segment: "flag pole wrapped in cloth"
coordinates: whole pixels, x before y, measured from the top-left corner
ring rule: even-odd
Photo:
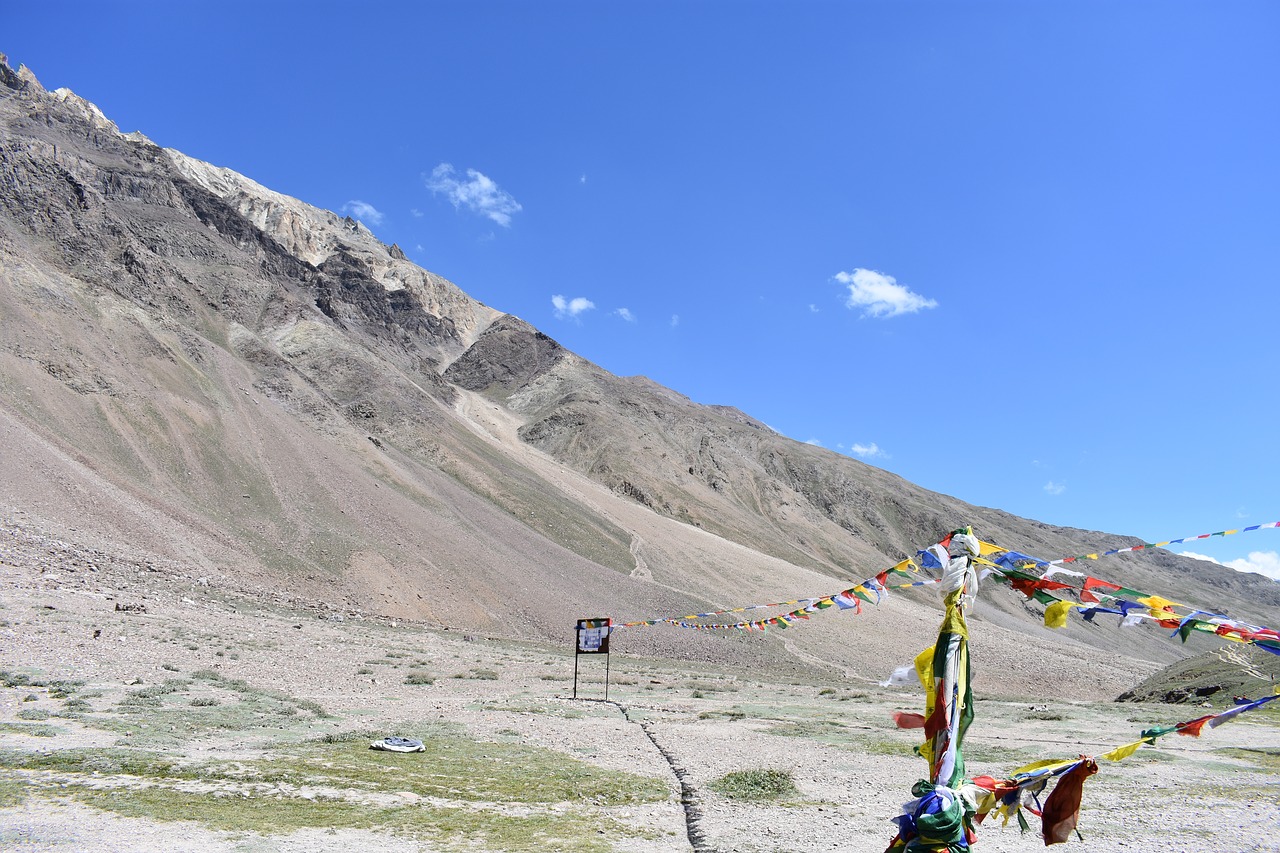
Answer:
[[[885,853],[968,853],[975,838],[973,824],[977,806],[971,784],[966,784],[962,745],[966,730],[973,717],[967,627],[963,613],[976,596],[978,580],[972,559],[980,556],[980,543],[968,527],[957,530],[927,551],[943,570],[942,587],[945,612],[935,645],[921,653],[915,660],[915,669],[927,696],[923,724],[925,740],[917,752],[929,762],[929,778],[918,781],[911,790],[916,799],[903,805],[903,813],[894,819],[899,831]]]

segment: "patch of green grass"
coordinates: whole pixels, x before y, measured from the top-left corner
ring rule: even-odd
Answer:
[[[127,749],[69,749],[44,753],[0,751],[0,768],[45,771],[57,774],[58,796],[69,796],[92,806],[121,814],[158,820],[191,819],[215,828],[280,833],[304,827],[379,829],[449,844],[452,840],[499,850],[611,849],[610,840],[632,832],[593,812],[595,808],[662,801],[670,795],[663,780],[604,770],[557,752],[511,743],[482,742],[468,738],[449,726],[420,731],[427,753],[397,754],[370,750],[367,743],[382,732],[348,731],[277,749],[264,759],[181,763],[161,753]],[[272,784],[313,785],[364,795],[406,792],[478,804],[496,802],[522,804],[520,816],[504,815],[483,807],[460,809],[426,806],[388,809],[358,802],[345,796],[329,798],[322,803],[281,794]],[[237,790],[215,794],[177,791],[171,783],[196,779],[234,783]],[[143,788],[112,786],[98,790],[106,776],[137,776],[156,784]],[[567,802],[576,805],[572,810],[540,811],[546,807]],[[94,775],[94,789],[85,783]]]
[[[766,731],[770,734],[787,737],[813,739],[824,743],[836,745],[848,745],[852,743],[852,737],[846,725],[834,720],[800,720],[777,722]]]
[[[59,731],[53,726],[48,725],[0,722],[0,732],[7,732],[34,737],[55,737]]]
[[[84,724],[103,730],[129,735],[131,744],[139,748],[174,746],[199,735],[221,731],[248,733],[296,726],[329,717],[316,702],[290,696],[282,692],[253,686],[241,680],[227,678],[213,670],[198,670],[188,679],[175,679],[129,692],[109,713],[79,717]]]
[[[35,721],[43,721],[48,719],[53,715],[44,709],[36,708],[23,708],[17,712],[18,718],[22,720]]]
[[[798,793],[792,774],[788,771],[772,769],[754,769],[731,772],[711,782],[710,787],[726,798],[751,801],[775,800]]]
[[[230,831],[255,831],[266,835],[285,834],[304,828],[377,830],[416,840],[430,840],[451,849],[498,849],[515,853],[552,850],[569,850],[602,853],[613,849],[613,840],[635,834],[615,821],[580,811],[512,816],[485,809],[474,810],[420,805],[383,808],[332,798],[320,802],[294,797],[195,794],[162,787],[104,790],[75,786],[59,791],[91,806],[125,816],[162,820],[194,820],[212,828]]]
[[[28,786],[23,780],[15,778],[8,778],[0,775],[0,809],[14,807],[22,804],[28,796]]]
[[[1280,749],[1245,747],[1238,748],[1232,747],[1214,749],[1217,753],[1246,761],[1257,766],[1257,768],[1271,772],[1280,772]]]
[[[705,711],[698,714],[698,720],[707,720],[721,718],[731,721],[737,721],[745,718],[745,713],[738,710],[730,710],[728,711]]]
[[[496,801],[529,803],[586,802],[602,805],[622,805],[666,799],[667,789],[661,780],[627,774],[611,773],[553,751],[510,743],[479,742],[458,734],[421,734],[426,752],[401,755],[370,750],[366,739],[334,744],[312,742],[281,749],[271,759],[259,762],[241,762],[250,778],[287,772],[291,779],[306,778],[332,786],[392,792],[408,790],[420,795],[470,801]]]
[[[11,750],[0,751],[0,767],[13,769],[46,770],[72,774],[94,774],[115,775],[122,774],[157,779],[200,778],[180,769],[178,762],[157,753],[114,748],[74,748],[37,753]]]
[[[509,700],[507,701],[494,701],[484,702],[479,705],[480,710],[505,712],[525,714],[541,714],[568,719],[579,719],[587,715],[582,708],[567,704],[554,704],[538,703],[530,701]]]
[[[858,749],[868,754],[874,755],[910,757],[915,755],[916,744],[888,738],[863,737],[856,741]],[[965,747],[965,758],[970,757],[969,747]]]

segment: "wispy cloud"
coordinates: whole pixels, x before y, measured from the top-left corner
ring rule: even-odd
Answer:
[[[857,268],[850,272],[839,272],[834,276],[835,280],[847,286],[850,293],[845,304],[851,309],[862,309],[862,316],[884,318],[916,312],[937,306],[937,302],[913,292],[896,282],[893,277],[871,270]]]
[[[360,200],[351,200],[343,205],[342,212],[353,216],[368,225],[381,225],[385,216],[372,205]]]
[[[850,451],[857,456],[864,458],[874,458],[883,457],[887,454],[874,442],[867,444],[855,443],[850,446]]]
[[[586,184],[587,182],[587,176],[584,172],[580,177],[580,183],[582,184]]]
[[[677,314],[673,314],[670,321],[670,326],[673,328],[677,327],[680,323],[680,316]]]
[[[1251,572],[1261,574],[1280,582],[1280,553],[1273,551],[1266,552],[1260,551],[1249,552],[1248,557],[1233,560],[1223,563],[1211,557],[1193,552],[1179,552],[1180,555],[1217,563],[1231,568],[1241,572]]]
[[[805,444],[818,447],[823,447],[823,443],[819,439],[815,438],[811,438],[804,442]]]
[[[569,318],[576,319],[584,312],[595,308],[594,303],[583,297],[577,297],[567,301],[563,295],[554,295],[551,299],[557,318]]]
[[[1056,496],[1064,493],[1066,489],[1066,485],[1052,481],[1048,481],[1043,488],[1044,491],[1050,495]]]
[[[626,321],[632,323],[636,322],[636,318],[632,312],[626,307],[622,307],[617,309],[614,313]]]
[[[463,207],[486,217],[504,227],[509,227],[512,215],[521,211],[522,207],[510,194],[504,191],[491,179],[474,169],[467,169],[465,180],[458,178],[452,164],[440,163],[425,180],[426,185],[432,192],[445,195],[456,208]]]

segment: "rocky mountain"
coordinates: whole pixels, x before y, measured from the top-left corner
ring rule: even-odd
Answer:
[[[271,191],[237,174],[159,147],[138,133],[123,134],[95,107],[67,90],[45,91],[29,71],[0,63],[0,472],[9,542],[54,536],[144,558],[164,571],[289,602],[504,635],[565,641],[577,617],[606,615],[628,620],[835,592],[888,566],[960,525],[973,524],[985,540],[1050,558],[1137,544],[1129,537],[1050,526],[925,490],[883,470],[784,437],[734,408],[701,405],[641,377],[613,377],[520,319],[485,305],[378,241],[362,224]],[[1084,695],[1116,694],[1185,652],[1155,631],[1078,623],[1056,633],[1041,628],[1038,607],[1006,589],[993,589],[976,613],[975,657],[985,654],[988,691],[1032,690],[1048,667],[1061,674],[1060,687]],[[719,636],[670,628],[629,629],[618,635],[619,650],[784,667],[816,667],[875,680],[929,642],[938,609],[933,594],[902,593],[860,617],[837,616],[782,634]],[[1262,620],[1280,606],[1280,584],[1164,552],[1110,559],[1097,573],[1134,587]]]

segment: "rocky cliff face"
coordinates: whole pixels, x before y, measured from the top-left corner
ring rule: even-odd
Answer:
[[[635,618],[830,592],[885,567],[956,526],[972,522],[986,539],[1050,558],[1135,543],[1124,537],[1052,527],[934,493],[846,457],[788,440],[735,409],[700,405],[642,378],[617,378],[578,357],[520,319],[483,305],[376,240],[362,225],[119,130],[93,106],[67,91],[46,92],[29,72],[0,63],[0,460],[8,521],[136,549],[270,590],[398,616],[517,635],[563,637],[578,615]],[[637,648],[668,653],[878,666],[889,647],[846,626],[786,642],[743,638],[713,641],[650,632]],[[1162,592],[1190,590],[1207,604],[1258,613],[1280,604],[1275,583],[1163,554],[1109,562],[1107,576]],[[1108,646],[1108,636],[1078,627],[1039,639],[1075,665],[1090,690],[1110,689],[1123,675],[1099,676],[1080,648]],[[984,611],[994,632],[1044,634],[1020,597],[997,591]],[[1181,652],[1148,636],[1130,654],[1139,671]],[[891,619],[929,625],[934,604],[905,601]]]

